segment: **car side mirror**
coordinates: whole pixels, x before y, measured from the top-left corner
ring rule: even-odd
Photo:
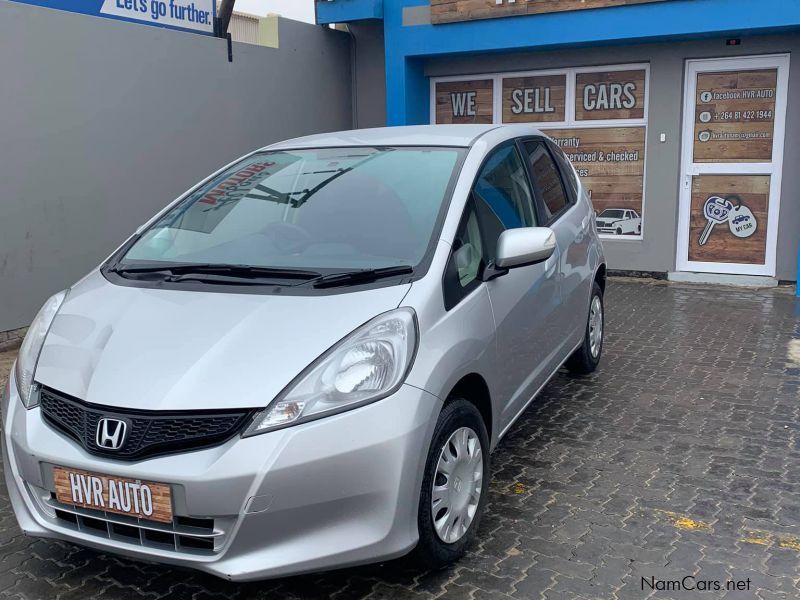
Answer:
[[[497,244],[495,264],[497,268],[506,269],[534,264],[545,261],[552,256],[556,248],[556,237],[552,229],[545,227],[527,227],[504,230],[500,235]]]

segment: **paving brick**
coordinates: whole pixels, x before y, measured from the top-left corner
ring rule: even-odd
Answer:
[[[582,378],[559,372],[515,425],[493,455],[494,475],[488,493],[488,507],[475,544],[460,563],[438,571],[422,572],[403,559],[378,565],[266,582],[235,584],[200,573],[126,560],[68,544],[24,537],[19,530],[0,482],[0,597],[77,599],[160,598],[195,600],[242,599],[413,598],[417,599],[550,598],[684,598],[690,595],[642,589],[641,574],[721,580],[751,578],[753,590],[725,596],[785,600],[800,597],[800,480],[796,475],[800,454],[800,370],[786,361],[788,342],[800,337],[800,324],[792,295],[781,289],[759,291],[612,280],[607,292],[607,336],[600,370]],[[0,352],[0,383],[4,380],[17,352]],[[766,543],[754,543],[745,530],[764,532]]]

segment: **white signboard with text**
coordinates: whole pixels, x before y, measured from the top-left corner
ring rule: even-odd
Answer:
[[[216,0],[41,0],[11,0],[18,2],[60,10],[139,23],[168,28],[189,31],[213,36],[216,13]]]

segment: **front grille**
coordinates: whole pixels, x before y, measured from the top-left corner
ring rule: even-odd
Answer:
[[[120,460],[135,460],[214,446],[223,443],[239,432],[253,412],[249,409],[226,411],[178,412],[140,411],[90,404],[45,387],[40,387],[40,404],[43,416],[47,423],[77,441],[90,453]],[[128,432],[121,449],[111,450],[98,446],[96,442],[98,423],[102,417],[118,418],[128,423]]]
[[[224,544],[225,532],[217,526],[214,519],[206,519],[175,516],[172,523],[167,524],[130,517],[98,510],[93,510],[64,504],[57,501],[54,493],[49,499],[42,499],[46,512],[54,516],[59,525],[97,537],[124,542],[150,548],[191,554],[206,555],[218,552]]]

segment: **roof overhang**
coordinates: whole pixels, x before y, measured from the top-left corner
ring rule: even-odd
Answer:
[[[347,22],[371,19],[383,19],[383,0],[318,0],[315,2],[316,10],[316,20],[318,24],[344,23]]]

